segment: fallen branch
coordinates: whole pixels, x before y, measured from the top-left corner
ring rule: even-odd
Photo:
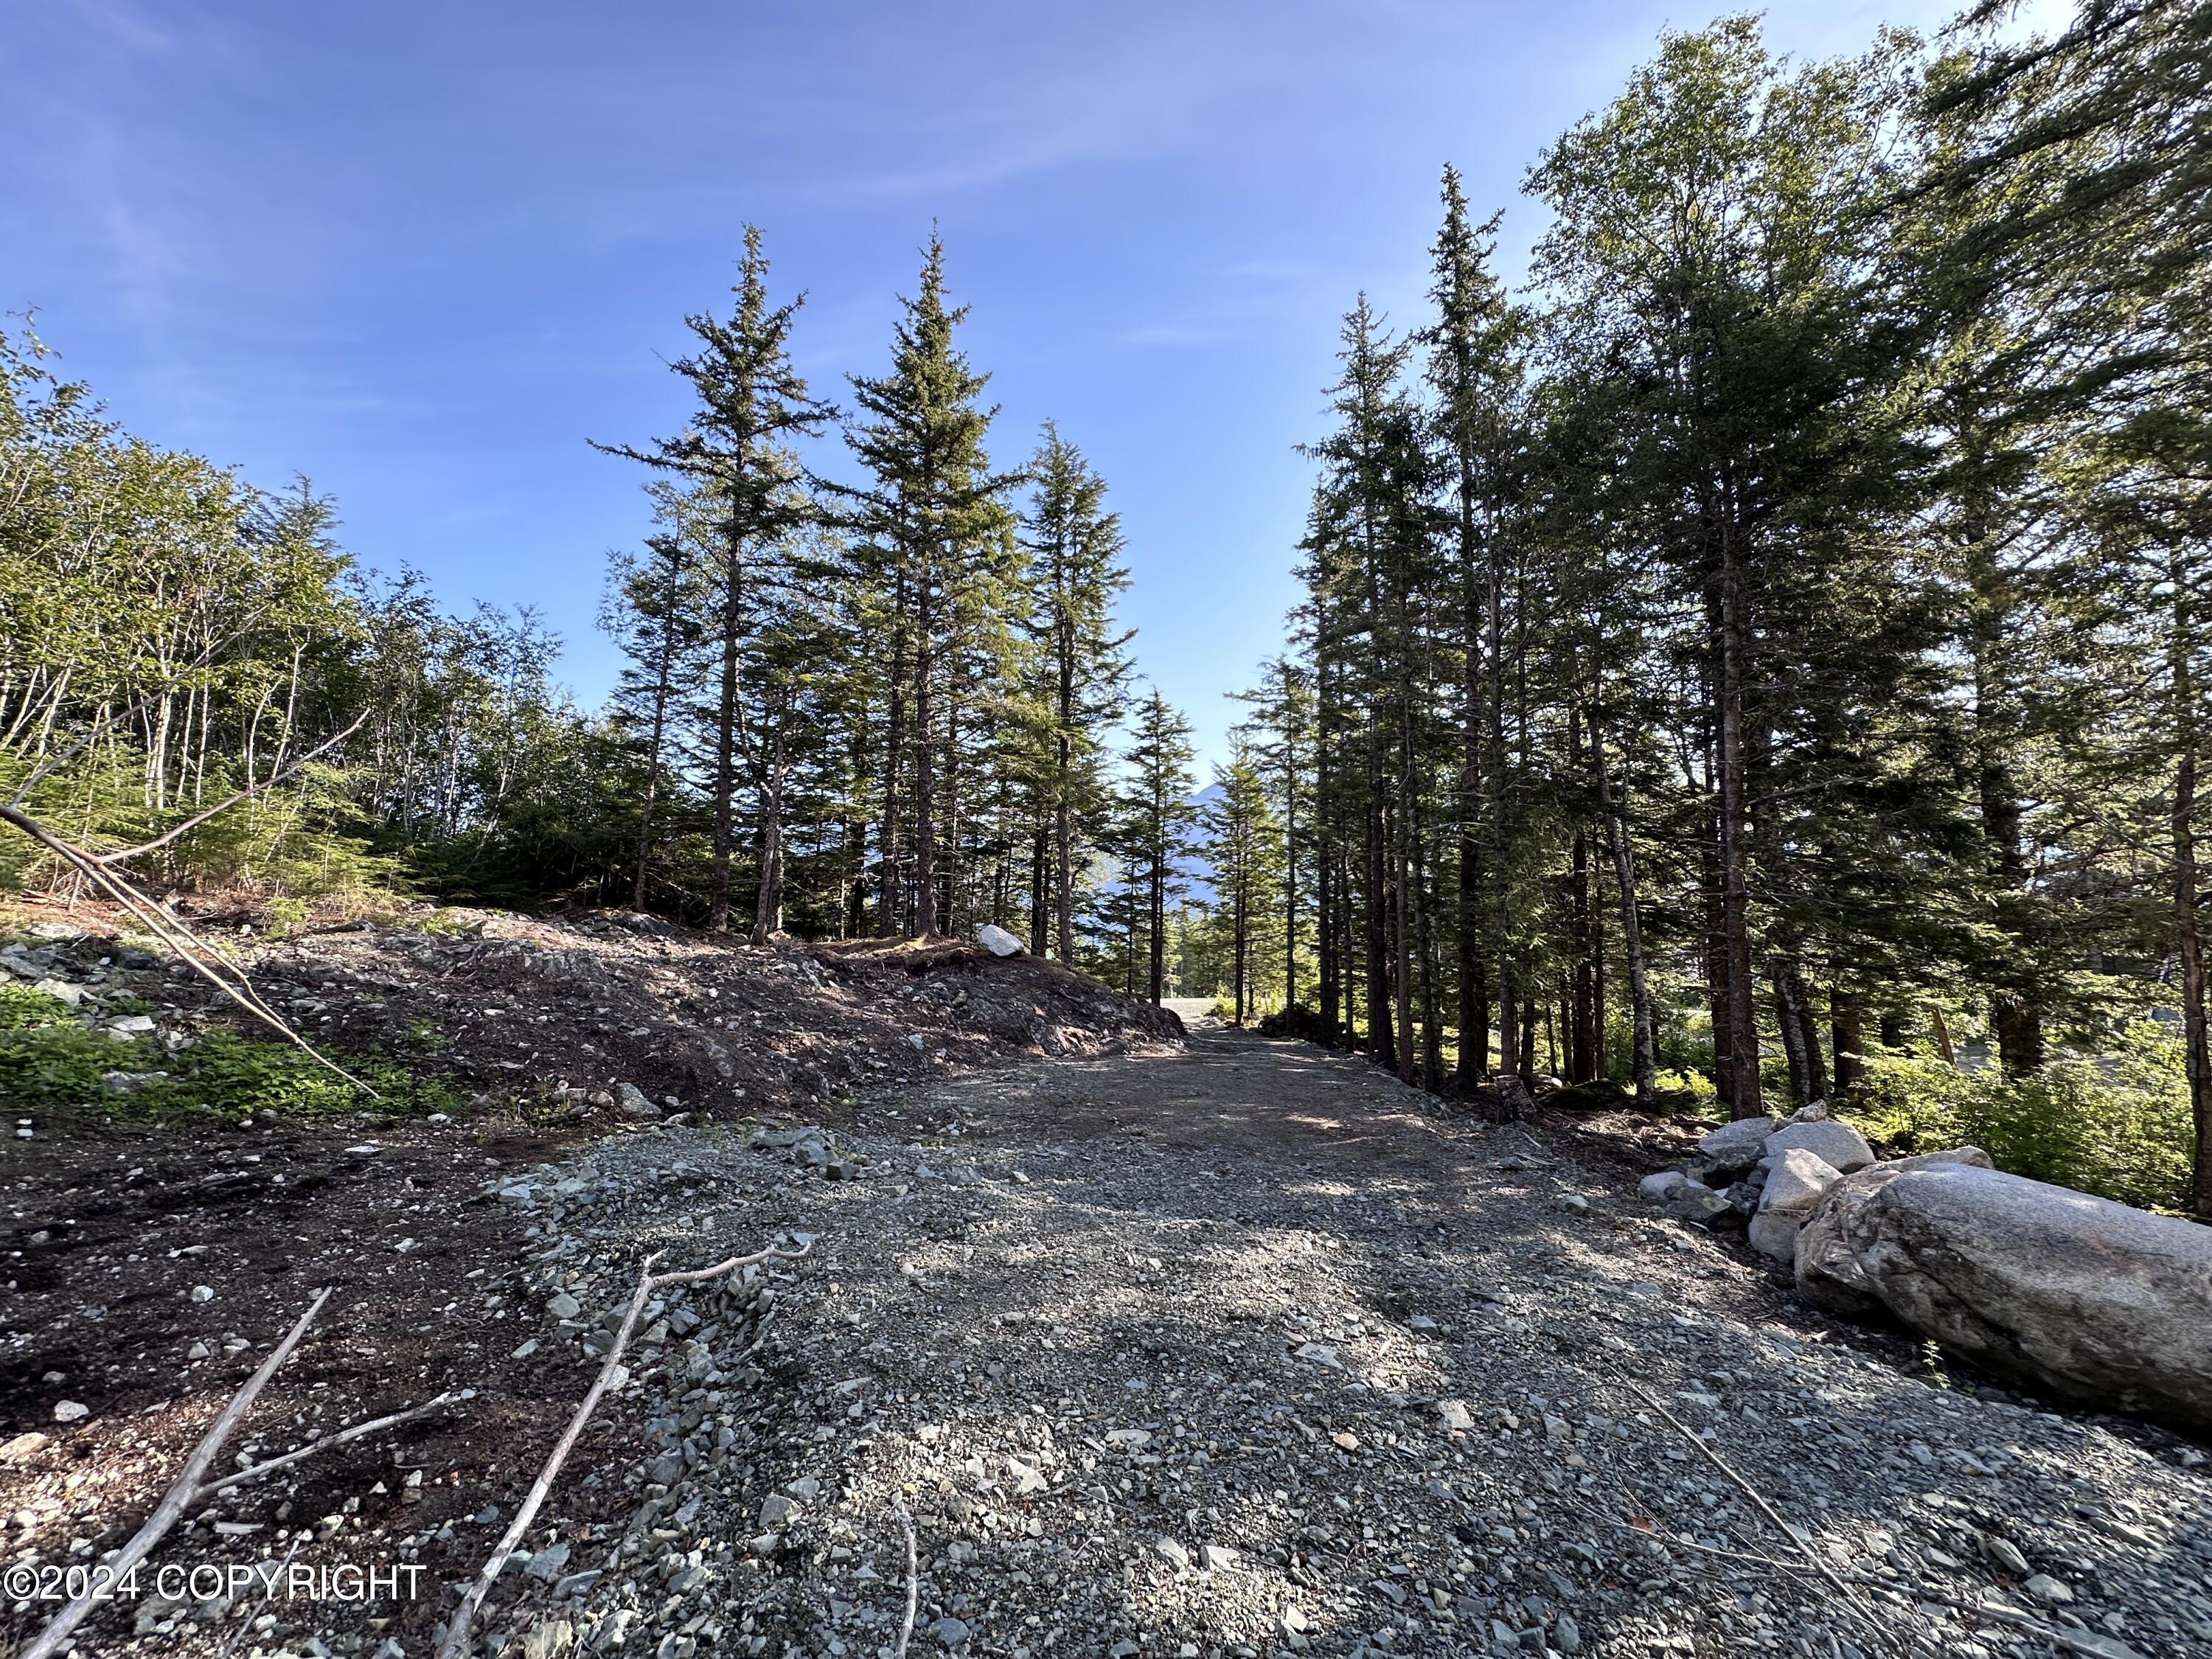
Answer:
[[[186,927],[98,857],[72,844],[13,805],[0,805],[0,817],[92,880],[228,999],[275,1030],[323,1066],[374,1099],[382,1098],[377,1091],[315,1048],[261,999],[240,970],[230,965]],[[234,985],[201,957],[202,953],[237,978]]]
[[[903,1534],[906,1560],[906,1602],[902,1629],[896,1645],[894,1659],[905,1659],[916,1620],[918,1607],[918,1567],[916,1541],[910,1516],[905,1504],[901,1501],[894,1504]]]
[[[284,1339],[234,1395],[190,1457],[171,1487],[137,1532],[106,1565],[109,1576],[99,1581],[102,1587],[125,1577],[165,1536],[199,1494],[206,1470],[270,1378],[294,1351],[332,1292],[327,1288],[320,1291]],[[56,1615],[17,1659],[52,1659],[101,1598],[90,1587]]]
[[[1961,1600],[1922,1584],[1883,1585],[1882,1581],[1856,1573],[1853,1581],[1899,1590],[1920,1601],[2010,1626],[2034,1637],[2094,1659],[2116,1659],[2120,1650],[2094,1632],[2075,1633],[2002,1605]],[[1653,1528],[1649,1530],[1621,1519],[1587,1511],[1646,1539],[1670,1547],[1760,1567],[1776,1572],[1802,1577],[1802,1569],[1794,1563],[1753,1553],[1723,1549]]]
[[[1871,1619],[1874,1611],[1859,1594],[1812,1549],[1811,1546],[1786,1523],[1765,1497],[1732,1468],[1704,1439],[1666,1409],[1654,1396],[1637,1384],[1624,1381],[1620,1385],[1635,1395],[1686,1438],[1749,1498],[1760,1512],[1785,1536],[1808,1561],[1856,1607]]]
[[[291,1451],[206,1483],[189,1498],[188,1504],[196,1504],[339,1445],[428,1415],[457,1401],[460,1396],[449,1390],[418,1406],[339,1431]]]
[[[88,729],[65,750],[58,750],[26,776],[9,802],[9,805],[21,806],[27,801],[37,785],[88,748],[98,735],[101,728],[96,725]]]
[[[313,749],[300,756],[264,780],[238,792],[227,799],[186,819],[149,842],[110,853],[93,855],[102,865],[110,866],[159,848],[240,803],[275,787],[352,735],[366,720],[368,712],[366,708],[352,723]]]
[[[628,1373],[620,1362],[647,1304],[658,1291],[712,1279],[771,1259],[797,1260],[809,1254],[811,1243],[793,1249],[775,1246],[699,1269],[655,1275],[651,1272],[657,1253],[641,1263],[640,1279],[602,1366],[503,1535],[457,1609],[437,1650],[438,1659],[464,1659],[469,1650],[472,1623],[509,1557],[517,1549],[604,1394],[619,1376],[626,1380]]]

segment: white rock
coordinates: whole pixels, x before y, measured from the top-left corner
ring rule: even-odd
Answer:
[[[212,1287],[204,1285],[193,1286],[190,1294],[191,1301],[197,1304],[204,1304],[214,1300],[215,1292]]]
[[[1795,1146],[1784,1149],[1772,1161],[1760,1200],[1760,1210],[1797,1216],[1801,1219],[1843,1173],[1812,1151]]]
[[[1025,953],[1026,947],[1017,936],[993,924],[985,923],[978,929],[977,940],[995,956],[1005,957]]]
[[[1680,1170],[1666,1170],[1644,1176],[1639,1183],[1638,1191],[1643,1197],[1655,1202],[1663,1202],[1670,1198],[1686,1184],[1687,1177]]]
[[[89,1408],[82,1403],[65,1399],[58,1401],[53,1408],[53,1418],[56,1422],[69,1423],[79,1421],[89,1415]]]
[[[1913,1329],[1991,1370],[2015,1375],[2063,1398],[2204,1426],[2212,1419],[2212,1229],[1964,1162],[1979,1152],[1966,1150],[1881,1165],[1838,1180],[1814,1209],[1796,1253],[1798,1289],[1811,1300],[1844,1312],[1883,1308]]]
[[[33,987],[33,990],[55,998],[72,1007],[80,1006],[85,988],[81,985],[49,977],[38,980]]]
[[[1791,1148],[1811,1152],[1839,1173],[1847,1174],[1866,1168],[1875,1161],[1873,1151],[1862,1135],[1850,1126],[1832,1120],[1819,1120],[1788,1125],[1766,1139],[1761,1155],[1771,1161]]]
[[[1447,1431],[1460,1432],[1472,1431],[1476,1427],[1476,1420],[1464,1399],[1443,1399],[1437,1402],[1437,1411]]]

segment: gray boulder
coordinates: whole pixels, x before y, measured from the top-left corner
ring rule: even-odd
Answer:
[[[1881,1316],[1887,1310],[1858,1264],[1844,1226],[1857,1210],[1891,1181],[1911,1170],[1948,1163],[1990,1168],[1989,1155],[1978,1147],[1966,1146],[1875,1164],[1837,1180],[1805,1215],[1795,1249],[1794,1267],[1797,1291],[1808,1301],[1843,1317],[1871,1320]]]
[[[1762,1193],[1761,1209],[1795,1214],[1802,1218],[1844,1172],[1814,1152],[1800,1147],[1785,1147],[1769,1166],[1768,1177]]]
[[[1024,954],[1026,948],[1018,937],[993,924],[986,923],[978,929],[977,940],[995,956],[1003,957]]]
[[[1866,1168],[1875,1161],[1873,1151],[1860,1133],[1845,1123],[1823,1119],[1793,1123],[1778,1130],[1765,1141],[1761,1156],[1771,1159],[1792,1148],[1812,1152],[1838,1172],[1849,1174]]]
[[[1795,1265],[1798,1238],[1807,1216],[1827,1190],[1841,1178],[1838,1170],[1814,1154],[1801,1148],[1787,1147],[1765,1165],[1766,1176],[1758,1213],[1753,1217],[1747,1235],[1752,1247],[1778,1261]]]
[[[617,1108],[623,1116],[634,1121],[651,1121],[659,1119],[663,1115],[662,1109],[654,1103],[634,1084],[623,1082],[617,1085],[616,1092]]]
[[[1795,1262],[1796,1242],[1804,1224],[1802,1215],[1775,1210],[1763,1210],[1752,1217],[1747,1230],[1747,1240],[1752,1248],[1776,1261],[1788,1265]]]
[[[1724,1182],[1746,1174],[1759,1162],[1767,1142],[1779,1126],[1774,1119],[1761,1117],[1734,1121],[1704,1135],[1698,1143],[1698,1163],[1709,1184],[1717,1177]]]
[[[1685,1221],[1705,1223],[1729,1211],[1733,1206],[1725,1195],[1692,1181],[1686,1182],[1667,1200],[1666,1207],[1670,1213]]]
[[[1639,1183],[1639,1194],[1652,1202],[1663,1202],[1669,1199],[1686,1184],[1687,1178],[1678,1170],[1666,1170],[1644,1176]]]
[[[1838,1181],[1816,1207],[1797,1245],[1798,1284],[1816,1300],[1871,1301],[1918,1332],[1985,1367],[2081,1402],[2165,1418],[2197,1427],[2212,1426],[2212,1229],[1937,1155],[1877,1167]]]

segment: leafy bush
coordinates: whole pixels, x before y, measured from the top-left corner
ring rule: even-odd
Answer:
[[[2112,1052],[2100,1058],[2069,1054],[2055,1059],[2032,1078],[2008,1080],[1995,1069],[1959,1072],[1927,1051],[1870,1053],[1867,1090],[1852,1116],[1869,1135],[1907,1153],[1969,1143],[1983,1147],[2001,1169],[2145,1207],[2176,1209],[2185,1202],[2192,1138],[2180,1041],[2165,1027],[2148,1020],[2128,1026]]]
[[[0,987],[0,1097],[15,1107],[92,1106],[122,1118],[154,1121],[201,1115],[234,1119],[267,1108],[289,1116],[332,1115],[374,1105],[385,1111],[418,1115],[453,1108],[455,1094],[442,1077],[419,1075],[390,1058],[349,1056],[343,1062],[384,1097],[374,1103],[295,1048],[220,1030],[204,1032],[179,1054],[165,1056],[149,1039],[125,1042],[83,1029],[60,1000],[20,987]],[[112,1073],[160,1073],[126,1092],[109,1094],[102,1078]]]

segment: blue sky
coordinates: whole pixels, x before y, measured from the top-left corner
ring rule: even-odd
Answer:
[[[1505,254],[1515,265],[1540,225],[1517,183],[1542,143],[1606,99],[1665,25],[1697,26],[1712,12],[1643,0],[1206,3],[161,3],[130,0],[0,0],[14,71],[0,119],[0,311],[39,307],[41,332],[131,429],[280,485],[299,472],[338,500],[346,544],[367,564],[428,571],[447,604],[534,602],[567,638],[564,678],[594,701],[616,666],[592,624],[606,550],[635,544],[646,523],[637,469],[586,447],[675,431],[684,389],[660,362],[683,349],[682,314],[724,303],[744,222],[762,224],[778,290],[808,289],[796,350],[819,392],[882,368],[897,293],[908,292],[933,219],[943,227],[953,298],[974,307],[963,343],[1003,406],[994,447],[1012,464],[1052,416],[1106,474],[1128,536],[1140,661],[1218,755],[1232,691],[1277,647],[1310,475],[1294,445],[1317,434],[1338,318],[1363,286],[1401,324],[1417,319],[1440,166],[1455,162],[1479,207],[1506,206]],[[1918,0],[1790,0],[1768,12],[1774,42],[1800,54],[1857,51],[1883,20],[1926,27],[1954,9]]]

